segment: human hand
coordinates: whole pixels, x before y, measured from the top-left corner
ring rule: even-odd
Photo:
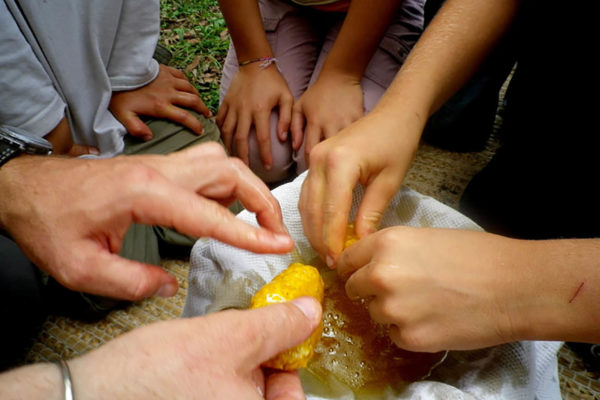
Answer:
[[[361,239],[342,252],[338,261],[338,274],[347,279],[346,292],[351,299],[366,299],[372,319],[378,323],[391,325],[390,337],[400,347],[408,350],[432,352],[444,350],[465,350],[485,347],[525,338],[534,315],[549,305],[555,310],[565,307],[567,301],[557,295],[556,304],[537,304],[541,277],[533,270],[520,267],[518,259],[527,260],[530,267],[533,253],[528,243],[482,232],[448,229],[395,227],[382,230]],[[544,302],[551,298],[556,290]]]
[[[253,310],[229,310],[200,317],[160,322],[132,331],[112,341],[95,351],[69,362],[73,378],[74,390],[78,398],[177,399],[197,398],[202,399],[305,399],[297,372],[263,371],[260,365],[277,354],[302,342],[319,324],[321,317],[320,305],[314,298],[305,297]]]
[[[270,133],[270,117],[273,109],[278,108],[279,112],[279,120],[277,126],[277,136],[282,142],[286,140],[291,118],[291,112],[293,101],[293,97],[285,80],[274,65],[262,69],[256,62],[241,67],[233,79],[217,114],[216,122],[221,130],[224,143],[230,154],[235,154],[247,165],[249,165],[248,137],[251,126],[255,127],[261,161],[266,169],[270,170],[273,162],[271,150]]]
[[[400,187],[416,151],[422,126],[420,122],[409,118],[405,120],[390,118],[387,114],[380,115],[373,112],[342,130],[339,134],[316,145],[311,152],[311,166],[302,187],[299,203],[299,208],[305,233],[311,245],[332,268],[343,248],[343,242],[352,201],[353,190],[357,183],[361,183],[365,188],[364,195],[357,211],[355,226],[357,234],[361,237],[377,230],[382,215],[389,202]]]
[[[53,154],[74,157],[76,157],[87,154],[97,154],[99,153],[98,149],[90,146],[78,145],[74,143],[68,121],[65,116],[54,129],[43,137],[53,145]]]
[[[187,127],[197,134],[201,134],[203,130],[201,122],[185,108],[194,110],[206,117],[210,117],[210,111],[202,101],[197,91],[181,71],[161,64],[158,76],[150,83],[140,88],[128,91],[113,92],[109,107],[114,116],[122,123],[130,134],[148,140],[152,139],[152,130],[138,117],[143,115],[170,120]]]
[[[227,157],[221,145],[211,143],[196,146],[168,156],[125,156],[101,160],[67,159],[44,157],[21,156],[6,163],[0,172],[0,185],[3,193],[0,199],[0,227],[6,230],[21,247],[29,259],[68,288],[128,300],[136,300],[156,294],[162,296],[174,295],[178,287],[175,278],[159,267],[123,259],[118,256],[124,235],[132,222],[173,227],[182,233],[198,237],[208,236],[256,252],[282,253],[291,250],[293,242],[285,230],[279,205],[262,181],[237,159]],[[261,228],[251,226],[238,219],[224,206],[235,198],[239,198],[245,208],[256,213]]]
[[[328,74],[320,77],[315,83],[306,90],[293,106],[291,128],[293,149],[297,150],[301,147],[303,140],[305,145],[304,150],[306,162],[310,162],[309,155],[314,146],[324,139],[334,136],[341,130],[360,118],[363,114],[363,95],[359,80],[341,75]]]

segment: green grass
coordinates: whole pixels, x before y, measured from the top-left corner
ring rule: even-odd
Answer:
[[[222,65],[229,46],[229,38],[225,22],[219,9],[217,0],[160,0],[161,12],[161,43],[167,47],[173,55],[170,65],[184,71],[189,80],[198,90],[207,106],[215,113],[218,107],[219,87]]]

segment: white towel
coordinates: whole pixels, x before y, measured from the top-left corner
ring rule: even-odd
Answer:
[[[414,382],[399,393],[389,388],[381,398],[397,400],[404,399],[520,399],[556,400],[561,399],[557,374],[557,352],[562,342],[517,342],[475,351],[449,352],[448,356],[427,381]],[[279,187],[272,192],[281,204],[284,221],[296,245],[296,252],[284,255],[261,255],[238,249],[211,239],[200,239],[192,249],[190,267],[188,292],[182,317],[201,315],[229,308],[246,308],[253,294],[261,287],[299,258],[307,262],[318,256],[304,235],[297,205],[302,183],[305,177],[305,173],[292,182]],[[482,230],[479,226],[462,214],[430,197],[423,195],[405,187],[399,191],[384,214],[381,223],[381,227],[400,225],[420,227],[437,227]],[[337,383],[335,392],[305,370],[300,373],[308,400],[332,399],[341,400],[355,399],[355,395],[349,388]],[[351,217],[352,221],[363,191],[359,185],[355,191]],[[237,217],[256,226],[256,220],[253,214],[243,210]]]

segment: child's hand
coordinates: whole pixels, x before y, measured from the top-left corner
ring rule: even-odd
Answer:
[[[326,76],[321,76],[312,86],[307,89],[294,105],[293,109],[291,129],[292,135],[292,145],[295,151],[299,149],[304,140],[305,145],[304,149],[306,162],[309,163],[309,155],[313,147],[322,140],[336,135],[340,131],[358,119],[363,116],[363,95],[359,80],[345,76],[330,74]]]
[[[351,206],[354,187],[360,182],[366,191],[356,213],[356,231],[360,238],[377,230],[381,218],[390,200],[400,187],[416,151],[422,126],[421,120],[414,118],[391,118],[386,114],[372,112],[345,128],[336,135],[316,145],[311,152],[311,164],[303,185],[298,205],[305,234],[313,247],[332,268],[342,250]]]
[[[279,121],[277,127],[278,138],[282,141],[286,140],[290,123],[293,100],[292,94],[285,80],[274,65],[261,69],[259,65],[255,63],[241,67],[233,79],[217,115],[216,122],[221,130],[224,143],[230,154],[236,155],[249,165],[248,137],[251,126],[255,126],[261,161],[267,170],[271,169],[272,163],[269,120],[273,109],[279,108]]]
[[[125,127],[130,134],[148,140],[152,139],[152,133],[150,129],[138,116],[142,115],[167,119],[185,126],[197,134],[201,134],[203,130],[201,122],[184,108],[193,109],[206,117],[210,117],[210,111],[202,101],[197,91],[180,70],[160,64],[160,71],[156,79],[147,85],[135,90],[118,92],[113,92],[109,108],[114,115]]]

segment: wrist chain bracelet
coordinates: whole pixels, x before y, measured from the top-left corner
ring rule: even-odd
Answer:
[[[278,65],[277,64],[278,60],[274,57],[259,57],[261,58],[257,58],[239,62],[239,67],[245,66],[252,63],[260,62],[259,67],[261,68],[259,69],[264,69],[268,67],[272,64]]]
[[[62,359],[56,362],[56,363],[60,368],[63,380],[64,394],[64,400],[74,400],[74,396],[71,378],[70,370],[68,365],[65,360]]]

